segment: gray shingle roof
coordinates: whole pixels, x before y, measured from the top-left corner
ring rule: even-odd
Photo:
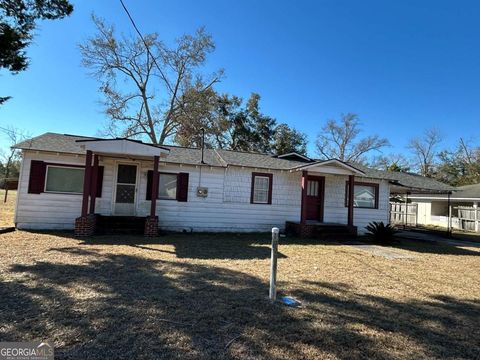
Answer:
[[[480,198],[480,183],[478,184],[468,185],[457,187],[455,192],[452,198]]]
[[[242,152],[226,150],[217,150],[218,154],[224,159],[227,164],[231,165],[262,168],[269,169],[279,169],[288,170],[292,168],[306,163],[303,162],[295,161],[283,159],[276,158],[269,155],[254,153]]]
[[[451,186],[438,181],[434,179],[425,177],[417,174],[398,172],[383,171],[369,168],[360,164],[353,165],[366,173],[366,177],[378,178],[387,180],[402,187],[411,188],[413,192],[415,189],[420,190],[428,190],[440,192],[453,191],[456,189]]]
[[[205,149],[204,156],[205,163],[212,166],[225,167],[229,165],[276,170],[288,170],[306,164],[302,162],[279,158],[264,154],[224,150]],[[20,149],[45,151],[78,154],[84,154],[85,150],[83,150],[77,140],[94,139],[94,137],[90,137],[52,133],[46,133],[15,145],[14,147]],[[413,174],[375,170],[359,164],[349,164],[352,166],[364,172],[366,177],[381,179],[385,179],[404,187],[409,187],[415,189],[425,189],[435,191],[444,191],[455,190],[455,188],[432,179]],[[194,165],[200,164],[201,158],[201,149],[188,148],[166,145],[162,145],[171,151],[163,161],[171,163],[178,163]]]
[[[205,149],[204,154],[204,159],[205,163],[212,166],[223,167],[228,165],[232,165],[270,169],[282,169],[286,170],[303,163],[289,160],[274,158],[269,155],[223,150]],[[44,134],[22,142],[13,147],[25,150],[33,150],[79,154],[84,154],[85,150],[81,148],[81,144],[76,142],[78,140],[95,139],[94,137],[90,137],[52,133],[49,132]],[[170,152],[163,161],[173,163],[178,163],[196,165],[201,163],[201,151],[200,149],[163,145],[162,147],[168,148]]]
[[[75,140],[95,139],[93,137],[89,137],[73,135],[69,135],[53,133],[48,132],[39,136],[29,139],[14,145],[14,148],[29,150],[50,151],[63,153],[84,154],[85,152]]]

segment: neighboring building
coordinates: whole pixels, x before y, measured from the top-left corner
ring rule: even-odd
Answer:
[[[480,200],[480,184],[475,184],[454,188],[450,195],[445,193],[429,194],[415,193],[413,192],[408,196],[412,203],[417,204],[417,223],[423,225],[432,225],[444,227],[448,227],[450,221],[451,227],[459,229],[479,232],[480,210],[479,206]],[[449,221],[449,212],[450,211],[451,218]]]
[[[202,156],[202,150],[172,146],[159,146],[126,139],[103,139],[47,133],[16,145],[23,155],[15,217],[16,226],[20,229],[75,229],[78,235],[90,235],[104,219],[126,216],[122,221],[127,222],[140,218],[145,224],[145,235],[156,235],[158,228],[177,231],[268,231],[274,226],[282,228],[289,222],[291,229],[306,236],[324,226],[341,225],[350,233],[364,232],[364,227],[371,221],[389,222],[389,199],[391,186],[407,188],[412,179],[397,180],[395,173],[381,172],[335,160],[316,161],[297,154],[287,154],[278,156],[223,150],[205,149]],[[349,191],[349,181],[355,184],[353,193]],[[440,186],[437,181],[430,186]]]

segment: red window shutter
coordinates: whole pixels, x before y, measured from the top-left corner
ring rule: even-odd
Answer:
[[[39,194],[43,192],[45,186],[46,166],[44,162],[36,160],[31,161],[29,178],[28,193]]]
[[[151,200],[152,194],[153,175],[153,170],[149,170],[147,173],[147,181],[146,196],[146,200]]]
[[[187,173],[179,173],[177,176],[177,201],[182,202],[187,202],[188,194],[188,190],[189,174]]]
[[[97,198],[101,198],[102,194],[103,178],[104,172],[104,168],[103,166],[99,166],[98,168],[97,181],[96,192],[96,196]]]

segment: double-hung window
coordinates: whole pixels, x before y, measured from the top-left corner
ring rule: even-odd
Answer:
[[[251,196],[251,203],[256,204],[272,204],[272,183],[273,175],[266,173],[252,173]]]

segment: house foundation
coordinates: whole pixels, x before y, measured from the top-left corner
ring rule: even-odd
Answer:
[[[324,223],[316,223],[286,222],[286,228],[285,226],[286,233],[292,235],[304,238],[333,239],[332,240],[356,237],[357,235],[357,228],[358,227],[344,224]]]
[[[159,223],[158,216],[149,216],[145,218],[144,236],[147,237],[154,237],[158,236],[159,227],[158,226]]]

